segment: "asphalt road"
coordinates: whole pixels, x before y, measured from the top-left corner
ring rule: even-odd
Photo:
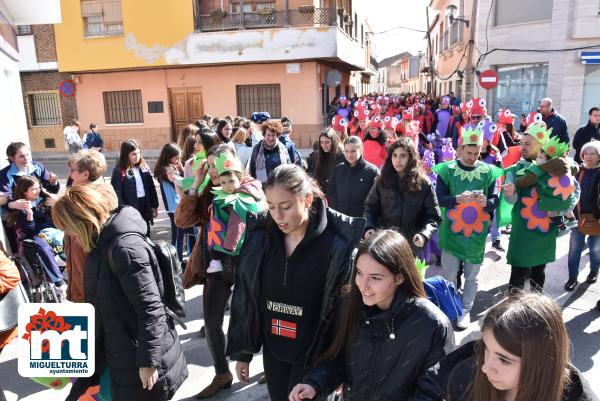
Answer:
[[[572,360],[575,366],[581,370],[591,385],[596,394],[600,393],[600,312],[593,309],[600,296],[600,283],[592,285],[582,284],[572,293],[564,292],[563,285],[567,277],[566,263],[569,235],[558,239],[557,250],[557,260],[548,266],[545,293],[555,299],[563,307],[563,314],[571,339]],[[205,339],[199,337],[198,332],[203,323],[202,296],[202,288],[198,286],[186,291],[188,317],[186,319],[188,330],[177,328],[189,367],[189,377],[175,396],[174,400],[193,400],[193,396],[212,381],[213,373],[210,356]],[[13,343],[5,348],[0,357],[0,379],[8,400],[43,401],[64,399],[68,393],[68,387],[61,391],[49,390],[25,378],[20,377],[17,372],[16,348]],[[491,250],[488,241],[488,250],[479,277],[480,290],[477,296],[471,317],[481,319],[490,306],[502,299],[510,273],[504,255]],[[262,357],[257,355],[251,365],[252,384],[245,386],[235,380],[231,389],[222,391],[214,400],[268,400],[266,386],[256,384],[262,369]],[[159,217],[153,229],[153,238],[169,239],[170,223],[161,205]],[[456,333],[457,345],[478,337],[479,323],[474,321],[466,331]],[[63,161],[44,161],[45,165],[62,178],[66,177],[67,170]],[[588,272],[589,259],[586,251],[582,257],[582,268],[579,278],[583,282]],[[439,274],[440,268],[433,266],[428,271],[428,275]],[[502,241],[507,248],[508,237],[503,234]],[[229,315],[225,319],[225,330],[228,323]],[[234,366],[233,362],[230,366],[233,372]]]

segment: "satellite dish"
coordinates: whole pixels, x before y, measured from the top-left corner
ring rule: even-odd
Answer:
[[[337,70],[329,70],[326,74],[326,82],[328,86],[338,87],[341,83],[342,78],[342,74]]]

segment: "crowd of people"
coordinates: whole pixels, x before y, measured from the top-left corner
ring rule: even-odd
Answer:
[[[483,98],[461,102],[452,95],[437,99],[423,94],[375,95],[349,99],[342,96],[333,103],[331,125],[316,135],[312,153],[303,159],[293,140],[293,123],[290,118],[273,119],[264,111],[248,117],[206,118],[183,128],[176,143],[165,144],[152,170],[135,140],[124,140],[108,183],[102,179],[108,169],[95,123],[90,126],[92,138],[86,147],[68,141],[70,174],[67,188],[61,190],[57,176],[32,159],[27,145],[13,142],[7,149],[9,165],[0,171],[4,225],[14,251],[24,239],[35,241],[47,275],[61,296],[72,302],[90,302],[96,309],[98,363],[94,376],[74,381],[68,400],[76,400],[92,385],[99,384],[105,400],[170,400],[189,373],[172,316],[166,312],[162,279],[147,241],[159,209],[157,182],[171,226],[171,242],[185,268],[183,279],[186,288],[203,284],[204,333],[216,373],[211,383],[196,394],[197,399],[211,398],[235,380],[228,361],[236,361],[235,374],[240,382],[250,382],[252,356],[262,350],[265,382],[272,400],[317,399],[337,390],[352,400],[396,400],[547,401],[595,399],[580,373],[569,362],[569,340],[558,304],[543,294],[546,264],[554,262],[557,236],[571,233],[565,291],[575,290],[586,238],[591,259],[587,283],[596,283],[600,264],[600,107],[591,107],[589,123],[577,131],[573,140],[577,161],[568,158],[569,137],[564,119],[553,108],[551,99],[541,99],[539,109],[520,119],[505,108],[490,116]],[[499,229],[511,230],[506,253],[511,269],[507,297],[488,311],[481,327],[482,339],[455,348],[454,331],[469,327],[488,235],[497,252],[504,252]],[[443,277],[461,293],[463,312],[453,321],[426,297],[421,262],[441,264]],[[4,254],[0,258],[0,292],[9,291],[18,281]],[[230,297],[231,318],[226,334],[222,326]],[[58,252],[50,240],[64,234],[64,246]],[[15,335],[0,336],[0,346]],[[61,250],[67,274],[60,267]],[[80,126],[75,120],[68,135]]]

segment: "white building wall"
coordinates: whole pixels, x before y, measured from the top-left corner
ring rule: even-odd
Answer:
[[[479,48],[552,49],[573,48],[598,44],[600,36],[600,25],[598,18],[598,3],[590,0],[553,0],[552,11],[552,20],[532,23],[510,25],[497,27],[493,26],[493,10],[486,41],[486,18],[493,0],[479,0],[476,39]],[[515,52],[497,51],[488,55],[479,67],[480,71],[499,65],[542,63],[548,63],[547,96],[553,99],[555,109],[566,118],[569,129],[569,135],[573,136],[581,119],[584,76],[585,68],[580,59],[580,50],[554,52]],[[491,100],[491,93],[475,84],[473,90],[473,97],[488,97],[488,104]]]

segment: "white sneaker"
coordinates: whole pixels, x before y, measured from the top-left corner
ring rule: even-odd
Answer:
[[[211,260],[208,268],[207,269],[207,273],[214,273],[221,272],[223,269],[221,261],[217,260]]]
[[[55,286],[55,291],[58,297],[58,298],[57,302],[61,303],[66,301],[67,299],[67,290],[68,284],[64,284],[61,286]]]
[[[457,328],[462,329],[464,329],[463,330],[468,328],[471,322],[470,317],[470,312],[465,311],[462,316],[458,319],[456,324]]]

